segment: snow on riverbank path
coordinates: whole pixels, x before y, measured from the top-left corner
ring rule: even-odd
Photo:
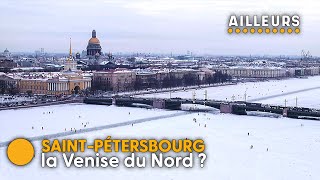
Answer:
[[[274,95],[262,97],[248,100],[248,102],[255,102],[263,100],[265,100],[273,98],[280,97],[284,96],[298,93],[303,92],[309,91],[317,89],[320,89],[320,87],[314,87],[310,88],[302,89],[299,90],[288,92]]]
[[[141,123],[145,122],[158,120],[181,116],[188,114],[192,113],[191,112],[183,111],[182,112],[178,112],[173,114],[165,115],[158,116],[145,118],[118,123],[100,126],[84,129],[82,129],[75,131],[64,132],[51,134],[48,135],[36,136],[28,138],[27,139],[31,141],[39,141],[45,139],[50,139],[63,137],[71,135],[79,134],[96,131],[108,129],[115,128],[128,125]],[[8,144],[12,141],[8,141],[4,142],[0,142],[0,148],[8,146]]]

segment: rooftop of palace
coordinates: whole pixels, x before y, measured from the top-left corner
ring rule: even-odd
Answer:
[[[86,79],[91,77],[92,75],[91,73],[87,73],[67,72],[34,72],[30,73],[23,72],[19,73],[4,73],[0,74],[1,75],[5,75],[13,79],[24,80],[31,80],[40,81],[44,81],[52,79],[67,80],[73,77],[74,78],[76,78],[77,77]]]

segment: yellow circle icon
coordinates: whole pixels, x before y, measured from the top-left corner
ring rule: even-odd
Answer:
[[[287,31],[290,35],[293,31],[291,28],[288,28]]]
[[[242,31],[238,28],[236,28],[235,32],[238,34]]]
[[[275,28],[273,28],[272,32],[275,34],[279,31]]]
[[[247,27],[246,29],[245,27],[243,30],[243,34],[244,32],[246,34],[248,31]]]
[[[296,34],[299,34],[300,33],[300,29],[298,28],[296,28],[295,31]]]
[[[229,27],[228,32],[230,35],[233,31],[233,29],[231,28],[230,29]]]
[[[268,35],[270,33],[270,29],[268,28],[266,28],[265,31]]]
[[[251,28],[250,31],[253,35],[255,33],[255,29],[253,28]]]
[[[285,29],[283,28],[281,28],[280,31],[281,34],[285,33]]]
[[[18,166],[23,166],[27,164],[33,159],[34,155],[34,148],[31,142],[27,140],[22,138],[19,138],[14,140],[8,145],[7,152],[8,159],[14,164]]]
[[[263,29],[261,28],[260,29],[259,27],[258,32],[260,35],[263,31]]]

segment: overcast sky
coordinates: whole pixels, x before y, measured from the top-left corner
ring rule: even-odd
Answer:
[[[120,52],[185,53],[189,50],[196,54],[231,55],[299,55],[302,50],[309,50],[312,55],[320,55],[319,29],[320,25],[320,2],[316,0],[266,0],[262,1],[252,0],[1,0],[0,7],[1,24],[0,29],[0,52],[6,48],[13,52],[34,52],[42,47],[47,52],[68,52],[69,42],[69,36],[73,40],[73,51],[81,51],[85,49],[93,29],[97,30],[97,36],[100,40],[104,52]],[[302,33],[298,35],[230,35],[226,33],[229,14],[280,14],[285,13],[300,14],[302,23],[301,27]]]

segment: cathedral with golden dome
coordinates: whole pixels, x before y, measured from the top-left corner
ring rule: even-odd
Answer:
[[[92,32],[92,36],[89,41],[87,47],[87,56],[96,56],[96,57],[101,55],[101,48],[102,50],[99,39],[96,36],[96,32],[94,29]]]

